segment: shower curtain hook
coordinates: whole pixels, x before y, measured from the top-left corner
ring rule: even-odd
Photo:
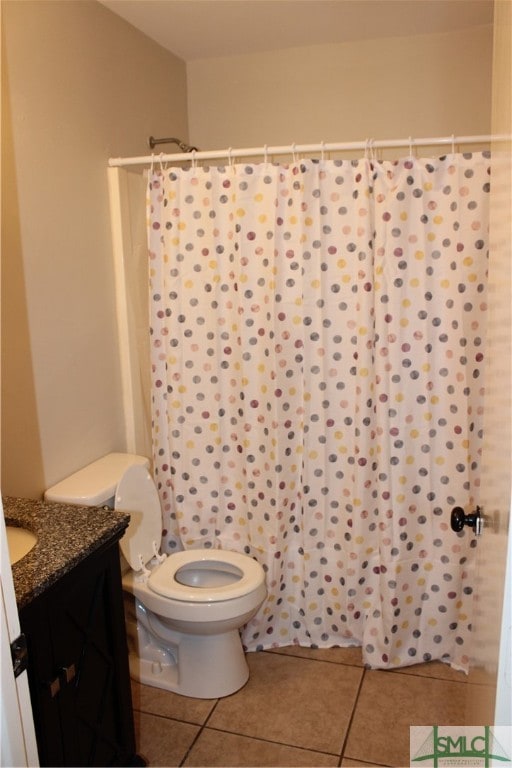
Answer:
[[[414,152],[414,141],[412,137],[410,135],[409,137],[409,153],[410,157],[412,157]]]
[[[452,134],[452,154],[455,154],[455,136],[456,135]]]
[[[268,146],[266,143],[264,146],[264,161],[266,165],[268,162]]]
[[[232,147],[229,147],[228,152],[228,162],[230,167],[232,167],[233,163],[232,162]]]
[[[323,141],[321,141],[321,161],[324,162],[325,156],[325,142]]]
[[[196,168],[196,151],[194,148],[192,151],[192,169],[195,170]]]
[[[295,163],[297,162],[296,149],[296,145],[295,141],[292,145],[292,150],[293,162]]]

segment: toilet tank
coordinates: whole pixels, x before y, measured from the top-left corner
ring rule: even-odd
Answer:
[[[150,463],[146,457],[123,453],[110,453],[97,460],[64,479],[47,490],[44,495],[44,500],[82,506],[114,506],[114,498],[117,486],[126,469],[136,463],[149,469]]]

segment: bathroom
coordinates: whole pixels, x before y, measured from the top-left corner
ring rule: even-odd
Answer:
[[[106,167],[109,157],[147,154],[147,136],[179,135],[203,148],[236,147],[297,142],[345,141],[382,137],[488,134],[491,129],[492,63],[493,28],[490,19],[474,27],[368,40],[305,45],[294,49],[186,62],[158,45],[98,2],[3,2],[3,83],[2,350],[2,493],[38,499],[47,487],[103,454],[124,448],[125,440],[118,353]]]

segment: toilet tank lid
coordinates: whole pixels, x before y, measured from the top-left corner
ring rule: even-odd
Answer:
[[[110,453],[97,460],[76,472],[50,488],[44,494],[44,500],[84,506],[98,506],[105,503],[115,495],[117,486],[126,469],[133,465],[141,465],[149,469],[149,460],[145,457],[133,454],[119,453]]]

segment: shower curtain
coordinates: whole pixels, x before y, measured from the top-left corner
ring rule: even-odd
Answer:
[[[462,670],[469,666],[474,535],[468,528],[458,535],[450,530],[450,511],[455,504],[470,512],[478,502],[482,423],[490,155],[465,153],[431,159],[405,158],[398,161],[307,159],[284,164],[265,163],[152,170],[147,187],[151,320],[153,459],[163,512],[163,546],[166,551],[203,547],[237,550],[257,559],[266,571],[268,599],[242,633],[248,651],[295,644],[313,647],[361,645],[365,664],[385,669],[439,658]]]

